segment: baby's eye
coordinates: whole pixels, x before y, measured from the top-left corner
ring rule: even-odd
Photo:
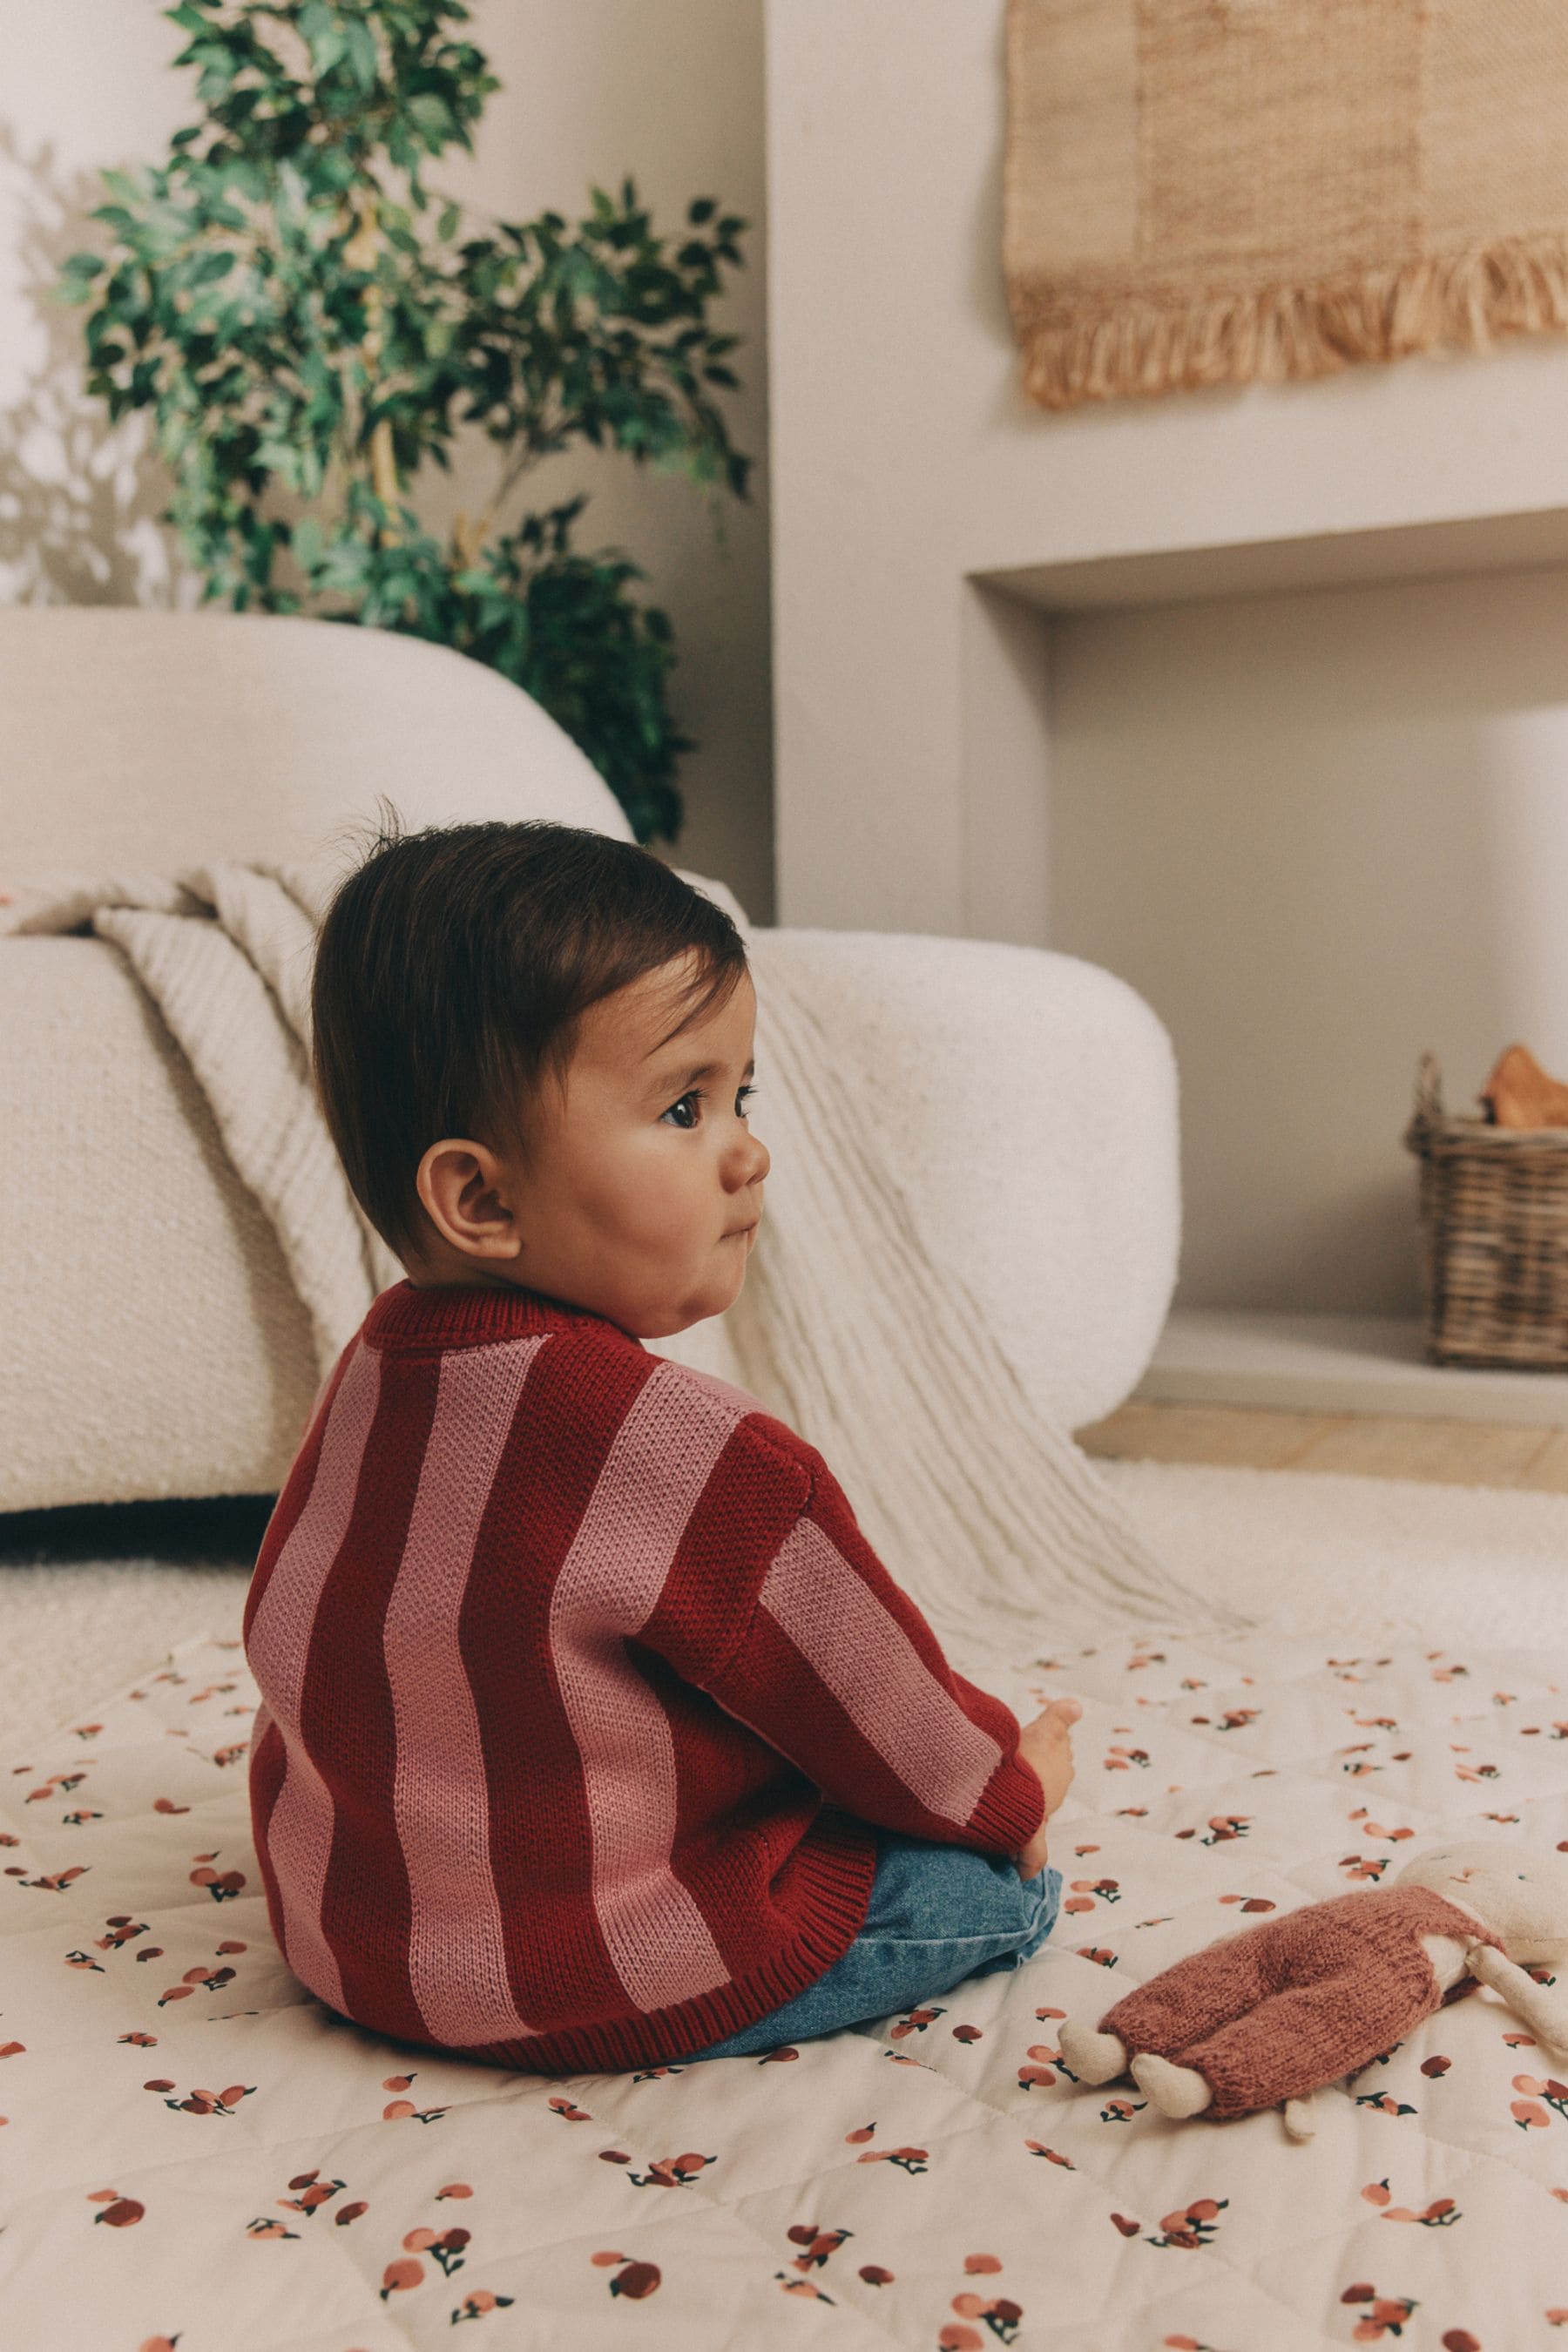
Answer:
[[[687,1104],[701,1102],[705,1097],[705,1089],[696,1088],[682,1097],[661,1115],[661,1121],[669,1118],[673,1113],[681,1111]],[[749,1098],[759,1090],[754,1085],[747,1085],[739,1089],[736,1099],[738,1106],[743,1106]],[[691,1122],[681,1119],[676,1122],[687,1131],[691,1131]],[[742,1116],[745,1115],[742,1108]]]

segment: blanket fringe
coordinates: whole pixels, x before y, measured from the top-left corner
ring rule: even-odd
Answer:
[[[1060,412],[1089,401],[1131,396],[1151,397],[1230,382],[1310,380],[1366,361],[1387,361],[1445,345],[1483,351],[1501,338],[1568,329],[1568,236],[1555,234],[1502,239],[1455,255],[1425,257],[1394,268],[1345,273],[1309,285],[1269,285],[1249,293],[1198,295],[1185,300],[1141,298],[1080,299],[1053,283],[1012,289],[1014,320],[1024,357],[1024,388],[1038,404]]]

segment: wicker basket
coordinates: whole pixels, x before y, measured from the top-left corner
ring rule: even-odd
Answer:
[[[1568,1129],[1508,1129],[1480,1118],[1445,1116],[1437,1060],[1426,1053],[1417,1068],[1415,1109],[1402,1141],[1420,1160],[1421,1259],[1426,1306],[1426,1355],[1436,1363],[1561,1370],[1568,1367]]]

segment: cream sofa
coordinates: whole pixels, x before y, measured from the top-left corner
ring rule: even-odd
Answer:
[[[117,949],[88,935],[0,937],[0,1511],[96,1501],[273,1492],[286,1472],[317,1384],[308,1326],[269,1223],[229,1168],[205,1098]],[[66,870],[161,872],[215,857],[315,858],[374,819],[384,793],[409,824],[542,815],[631,838],[621,807],[584,755],[525,693],[456,652],[388,633],[307,619],[100,607],[13,608],[0,612],[0,890]],[[866,1087],[921,1229],[967,1282],[1041,1399],[1075,1428],[1110,1411],[1148,1362],[1173,1288],[1179,1234],[1175,1069],[1164,1028],[1129,986],[1089,964],[1037,949],[935,937],[793,929],[776,934]],[[700,1326],[666,1351],[721,1365],[723,1330]]]

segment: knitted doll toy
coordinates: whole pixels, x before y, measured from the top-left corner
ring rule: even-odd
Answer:
[[[1154,2108],[1170,2116],[1227,2120],[1282,2102],[1287,2132],[1297,2140],[1312,2137],[1310,2094],[1321,2085],[1354,2074],[1405,2036],[1468,1975],[1495,1990],[1539,2041],[1568,2053],[1568,1997],[1524,1973],[1527,1967],[1568,1959],[1568,1854],[1487,1843],[1440,1847],[1413,1858],[1390,1885],[1310,1905],[1202,1948],[1128,1994],[1090,2027],[1068,2021],[1059,2036],[1066,2063],[1081,2083],[1099,2086],[1128,2072]]]

